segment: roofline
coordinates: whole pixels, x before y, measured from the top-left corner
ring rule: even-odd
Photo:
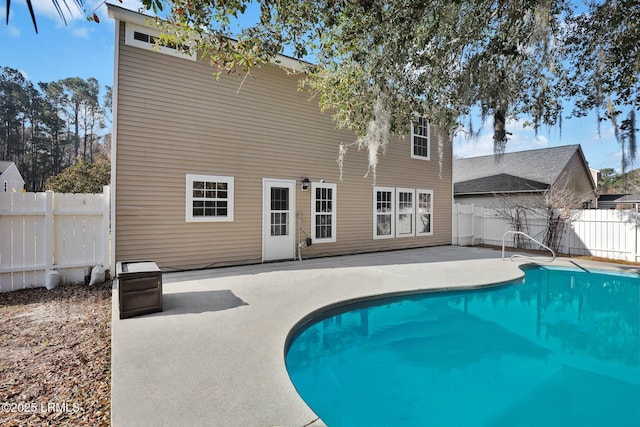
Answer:
[[[9,164],[8,165],[5,169],[0,171],[0,176],[2,176],[13,168],[17,173],[19,178],[23,185],[25,184],[24,178],[22,176],[14,161],[7,161],[5,162]]]
[[[563,145],[550,147],[533,149],[510,152],[503,153],[503,154],[499,156],[504,156],[506,155],[523,153],[535,151],[551,150],[560,148],[573,147],[580,147],[580,144],[570,144],[566,145]],[[478,159],[488,157],[496,157],[496,154],[490,154],[488,155],[478,156],[462,158],[454,159],[456,161],[461,161],[474,159]]]
[[[139,12],[135,11],[113,4],[107,2],[106,4],[108,12],[108,16],[116,20],[132,23],[141,26],[149,28],[154,28],[149,24],[149,20],[163,21],[162,19]],[[310,62],[299,60],[283,54],[277,54],[270,62],[271,64],[279,67],[293,70],[298,72],[302,72],[306,70],[306,66],[312,65]],[[231,37],[230,40],[235,41]]]
[[[494,191],[474,192],[470,192],[456,193],[454,190],[454,196],[471,195],[486,195],[507,194],[513,194],[526,193],[524,194],[543,193],[549,190],[547,189],[542,189],[538,190],[534,189],[532,190],[524,190],[502,191]]]
[[[481,177],[471,179],[467,179],[462,181],[454,181],[454,184],[461,184],[465,183],[493,177],[504,176],[530,182],[531,183],[535,183],[544,185],[548,187],[552,184],[548,182],[539,181],[532,179],[527,178],[517,175],[509,174],[511,173],[502,172],[493,175],[479,176]],[[533,185],[528,185],[528,187],[534,189]]]

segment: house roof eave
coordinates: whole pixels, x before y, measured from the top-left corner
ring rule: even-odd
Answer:
[[[488,196],[501,195],[524,194],[536,194],[534,193],[544,194],[545,190],[517,190],[515,191],[510,191],[488,192],[472,192],[454,193],[454,196],[480,196],[484,195]]]

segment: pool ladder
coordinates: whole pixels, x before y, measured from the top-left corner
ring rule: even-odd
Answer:
[[[515,258],[524,259],[529,259],[538,261],[543,262],[552,262],[555,260],[556,256],[555,252],[552,249],[538,241],[524,232],[518,231],[509,230],[503,234],[502,245],[502,260],[505,261],[505,242],[507,234],[515,234],[524,236],[530,240],[534,242],[540,246],[551,252],[552,255],[551,258],[547,257],[539,257],[517,254],[513,254],[510,258],[512,262]]]

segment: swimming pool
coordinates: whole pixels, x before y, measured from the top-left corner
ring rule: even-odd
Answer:
[[[434,293],[386,299],[343,308],[307,326],[292,339],[286,355],[287,368],[292,381],[301,396],[329,427],[348,426],[510,426],[599,426],[640,426],[640,277],[633,274],[608,274],[556,268],[526,268],[524,282],[482,290]]]

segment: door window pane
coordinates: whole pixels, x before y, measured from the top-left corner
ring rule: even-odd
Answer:
[[[289,235],[289,189],[285,187],[272,187],[271,190],[271,236],[284,236]]]
[[[288,229],[288,213],[282,212],[284,213],[273,212],[275,213],[271,213],[271,236],[285,236],[289,234]]]
[[[271,189],[271,210],[277,211],[275,210],[285,211],[289,209],[289,188],[273,187]]]

